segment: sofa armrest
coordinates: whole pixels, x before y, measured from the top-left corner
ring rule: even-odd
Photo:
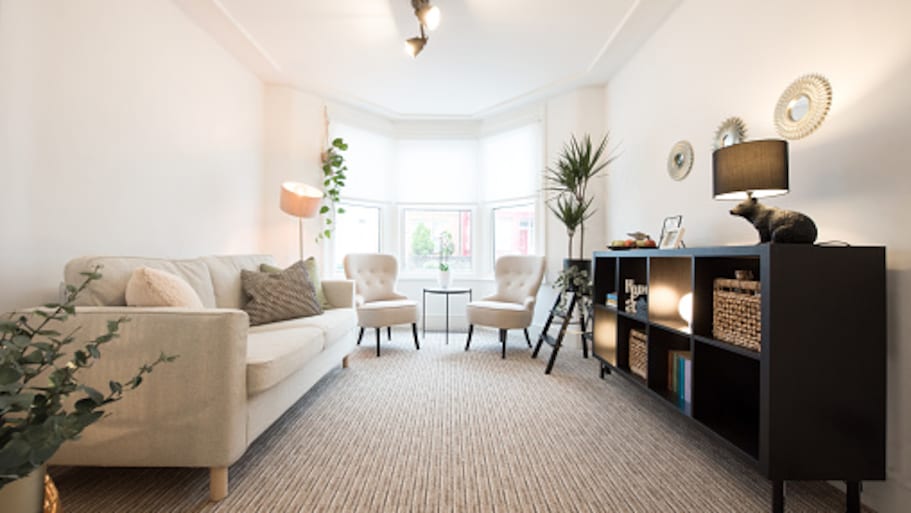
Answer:
[[[321,282],[324,294],[331,305],[336,308],[353,308],[355,304],[354,295],[355,297],[355,284],[354,280],[322,280]]]
[[[86,429],[79,440],[66,442],[52,459],[53,463],[62,465],[219,467],[230,465],[242,455],[247,446],[246,369],[246,353],[248,317],[244,311],[229,309],[148,308],[128,307],[80,307],[63,325],[54,329],[66,333],[78,327],[77,345],[104,332],[107,321],[125,317],[130,320],[122,325],[119,337],[101,347],[101,358],[77,375],[80,381],[101,391],[108,391],[108,380],[128,380],[143,364],[156,360],[161,353],[179,356],[174,362],[158,365],[136,390],[127,391],[122,400],[105,408],[106,416]]]

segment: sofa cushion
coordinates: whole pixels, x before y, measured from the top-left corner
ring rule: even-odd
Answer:
[[[322,314],[322,310],[316,298],[315,289],[309,278],[303,262],[299,261],[280,273],[270,273],[242,270],[241,275],[243,290],[248,299],[243,308],[249,314],[251,326],[300,317],[305,317]]]
[[[215,305],[220,308],[227,308],[242,309],[246,301],[242,288],[241,277],[241,270],[258,271],[261,264],[274,264],[274,258],[269,255],[231,255],[227,256],[207,256],[200,259],[208,268],[211,278],[211,283],[214,293]]]
[[[146,267],[166,271],[179,277],[192,287],[200,299],[204,307],[211,308],[216,306],[216,298],[211,275],[207,266],[201,259],[185,260],[175,260],[133,257],[107,257],[90,256],[73,259],[66,264],[64,275],[65,283],[72,285],[80,285],[85,279],[80,273],[92,271],[97,265],[101,265],[102,279],[91,282],[85,291],[76,300],[76,306],[126,306],[126,286],[134,270],[140,267]]]
[[[322,330],[313,327],[300,326],[281,329],[260,329],[263,327],[252,327],[248,333],[246,375],[248,397],[267,390],[285,379],[304,366],[324,349],[325,345]]]
[[[337,308],[324,311],[323,315],[293,319],[261,325],[250,329],[260,332],[301,327],[306,327],[319,329],[323,333],[326,347],[330,346],[350,335],[351,331],[357,326],[357,317],[353,308]]]
[[[167,307],[182,307],[202,309],[203,305],[199,297],[190,285],[176,275],[160,270],[147,267],[141,267],[134,270],[126,286],[125,296],[128,306]]]

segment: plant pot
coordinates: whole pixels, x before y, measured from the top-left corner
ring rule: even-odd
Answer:
[[[7,513],[42,513],[44,509],[44,496],[46,468],[43,464],[26,476],[6,485],[0,489],[0,511]]]
[[[447,288],[451,285],[452,281],[451,271],[444,271],[440,270],[438,276],[438,285],[442,288]]]

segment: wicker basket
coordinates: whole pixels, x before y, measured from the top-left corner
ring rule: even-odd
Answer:
[[[756,281],[725,279],[715,279],[714,283],[713,304],[713,335],[715,339],[754,351],[761,351],[761,301],[760,282]]]
[[[645,333],[635,329],[631,329],[629,336],[629,365],[631,372],[647,380],[647,363],[648,357],[646,337]]]

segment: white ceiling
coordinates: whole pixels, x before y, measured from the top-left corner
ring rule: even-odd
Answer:
[[[413,60],[403,52],[404,39],[418,35],[418,24],[408,0],[174,0],[202,27],[266,82],[286,84],[394,118],[477,118],[580,85],[604,83],[666,18],[680,0],[433,0],[442,12],[442,21],[420,56]]]

